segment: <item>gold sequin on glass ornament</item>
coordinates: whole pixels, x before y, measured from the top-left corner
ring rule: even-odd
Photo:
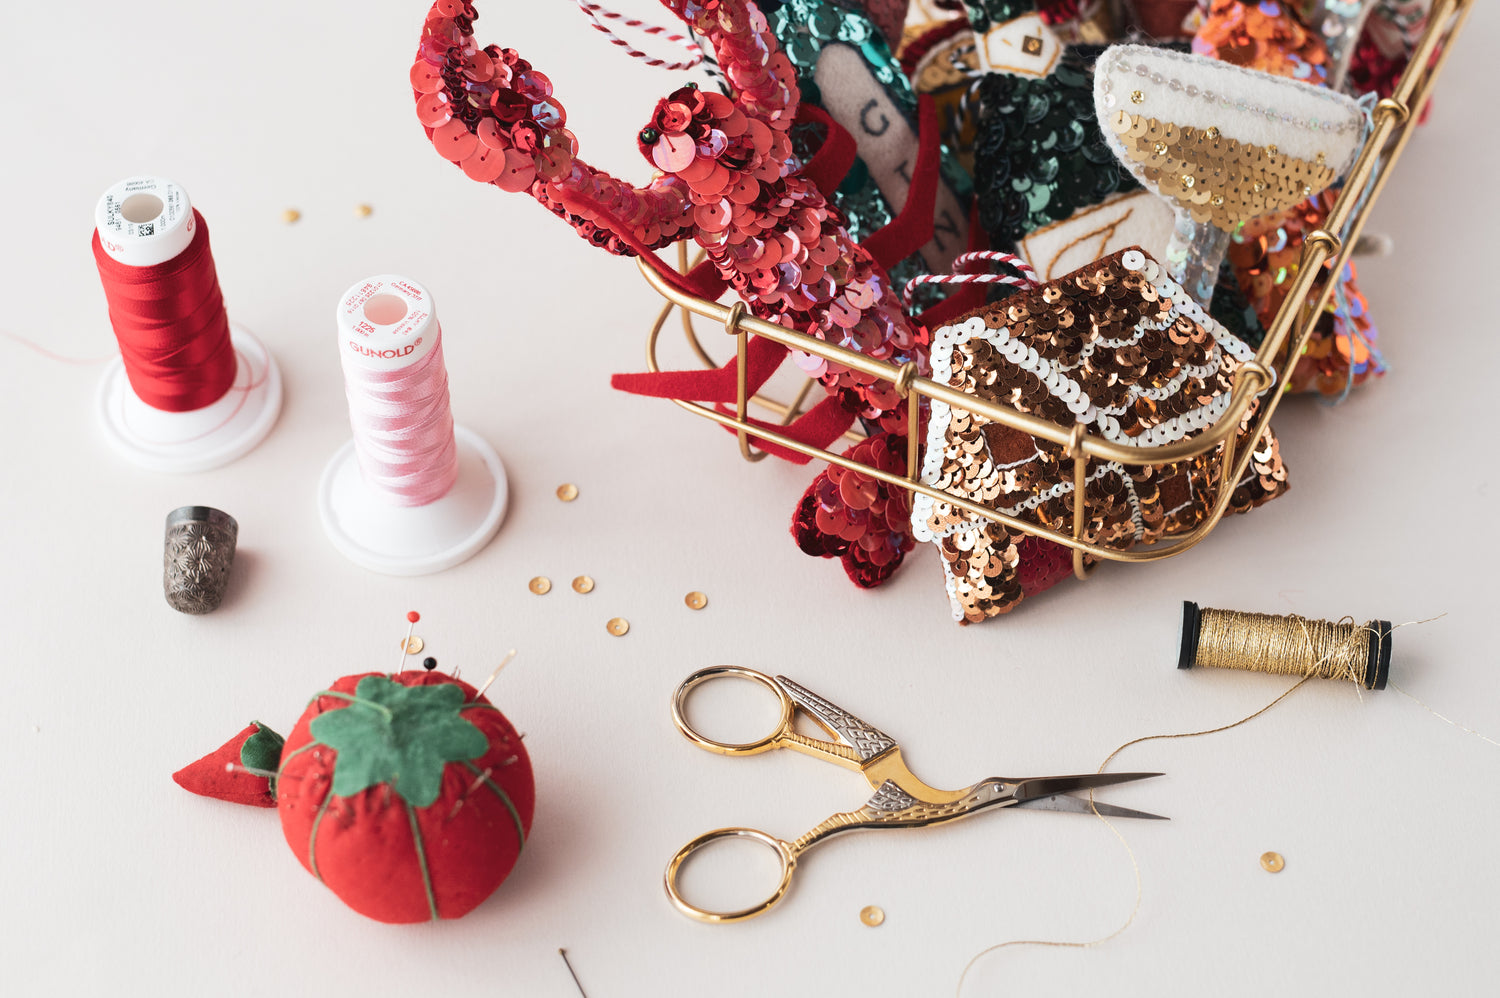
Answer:
[[[629,622],[625,618],[619,617],[609,619],[605,627],[611,635],[618,637],[623,636],[628,633],[630,626]]]
[[[550,579],[544,576],[540,576],[532,578],[528,586],[529,590],[534,594],[539,595],[544,595],[551,591],[552,585]]]
[[[1335,172],[1326,165],[1326,156],[1317,163],[1278,153],[1275,146],[1261,147],[1222,137],[1213,126],[1200,133],[1166,122],[1121,110],[1113,113],[1108,124],[1119,140],[1128,159],[1141,167],[1144,180],[1200,223],[1210,223],[1227,232],[1258,216],[1286,210],[1316,191],[1324,190],[1335,178]]]
[[[592,592],[595,587],[595,583],[591,576],[585,575],[581,575],[574,578],[572,582],[572,587],[574,591],[580,594],[586,594]]]

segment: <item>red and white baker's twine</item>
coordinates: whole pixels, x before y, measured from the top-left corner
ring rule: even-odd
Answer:
[[[591,20],[595,28],[606,36],[610,43],[625,50],[626,54],[652,67],[658,67],[670,71],[677,71],[695,68],[705,62],[705,55],[691,36],[669,32],[666,28],[623,15],[586,0],[576,0],[578,6]],[[606,25],[605,21],[615,22],[624,27],[635,29],[648,36],[659,37],[663,40],[680,46],[690,53],[688,60],[674,62],[654,57],[633,47]]]
[[[1005,284],[1025,290],[1040,285],[1039,278],[1031,266],[1024,260],[1012,254],[996,251],[977,251],[960,255],[954,260],[951,275],[921,275],[908,281],[903,291],[903,301],[909,310],[912,305],[912,300],[917,287],[930,284],[943,285],[972,284]],[[964,272],[972,263],[989,262],[999,263],[1009,267],[1021,276],[990,273],[973,274]]]

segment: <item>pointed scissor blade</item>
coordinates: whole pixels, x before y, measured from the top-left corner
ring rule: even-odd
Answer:
[[[1103,817],[1131,818],[1161,820],[1170,820],[1165,816],[1121,807],[1097,801],[1091,803],[1087,798],[1061,794],[1049,797],[1037,798],[1015,805],[1021,808],[1091,814],[1096,812]]]
[[[1106,773],[1030,779],[1018,782],[1015,795],[1019,803],[1024,803],[1031,800],[1080,791],[1086,791],[1161,776],[1161,773]]]

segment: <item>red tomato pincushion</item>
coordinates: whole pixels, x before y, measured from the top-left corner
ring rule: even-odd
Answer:
[[[343,677],[313,700],[284,744],[274,767],[261,765],[262,776],[231,765],[232,786],[225,790],[225,757],[247,749],[263,759],[267,729],[254,724],[224,747],[177,774],[177,781],[194,792],[247,803],[265,802],[261,794],[273,794],[287,842],[304,866],[353,909],[380,922],[405,923],[461,917],[487,898],[511,872],[529,832],[534,806],[534,783],[529,759],[518,735],[503,714],[465,682],[435,672],[409,671],[393,675],[375,673]]]

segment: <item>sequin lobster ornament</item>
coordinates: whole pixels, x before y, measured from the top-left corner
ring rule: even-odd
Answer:
[[[530,832],[535,796],[531,764],[520,737],[502,713],[470,685],[434,670],[347,675],[316,695],[286,739],[255,721],[222,747],[173,775],[177,783],[191,792],[237,803],[277,808],[286,841],[304,867],[355,911],[386,924],[460,918],[485,900],[510,873]]]
[[[476,180],[532,196],[571,223],[585,238],[613,253],[647,253],[688,236],[702,246],[721,278],[741,296],[756,316],[897,365],[915,361],[925,370],[926,331],[908,320],[885,274],[870,254],[850,237],[841,217],[795,160],[788,131],[797,116],[799,96],[794,70],[759,9],[747,0],[662,0],[668,8],[711,45],[730,88],[730,96],[685,86],[660,102],[639,137],[640,151],[660,172],[647,187],[634,187],[593,168],[577,157],[577,144],[549,81],[514,50],[479,46],[472,34],[477,11],[465,0],[440,0],[430,9],[411,76],[419,115],[438,151]],[[794,360],[849,412],[880,433],[903,433],[904,415],[895,386],[809,355],[796,355]],[[890,556],[877,572],[845,559],[846,570],[861,585],[879,584],[912,542],[904,532],[875,536],[873,524],[857,540]],[[848,554],[848,537],[807,536],[818,527],[801,520],[793,527],[804,550]]]
[[[1139,448],[1148,463],[1151,448],[1193,437],[1220,419],[1229,407],[1235,371],[1253,352],[1212,318],[1146,254],[1134,247],[954,321],[934,331],[933,378],[973,397],[1010,406],[1062,425],[1083,424],[1107,440]],[[1066,534],[1073,530],[1073,465],[1060,446],[940,402],[933,403],[921,476],[922,483]],[[912,517],[915,535],[939,547],[955,619],[967,624],[1010,611],[1026,597],[1067,577],[1071,559],[1056,559],[1057,544],[1038,545],[1024,534],[922,494],[916,497]],[[1208,517],[1222,487],[1222,447],[1198,457],[1165,464],[1126,465],[1094,460],[1087,467],[1085,540],[1119,550],[1189,532]],[[1228,508],[1241,512],[1283,493],[1287,476],[1270,430],[1256,445],[1245,479],[1233,483]],[[1037,555],[1051,560],[1046,565],[1027,564]]]

